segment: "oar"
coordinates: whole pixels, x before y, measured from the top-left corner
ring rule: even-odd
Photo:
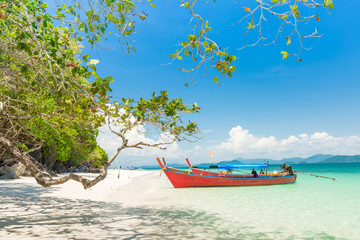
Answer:
[[[329,177],[318,175],[312,174],[299,171],[295,170],[294,171],[294,172],[299,173],[305,174],[317,177],[325,178],[330,179],[334,181],[338,181],[336,180],[338,179]]]

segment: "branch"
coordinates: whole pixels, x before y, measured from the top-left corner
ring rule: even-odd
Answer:
[[[22,153],[10,140],[6,138],[1,136],[0,139],[0,144],[4,147],[20,162],[25,165],[25,166],[30,172],[37,182],[39,184],[45,187],[49,187],[53,185],[57,185],[62,184],[70,180],[73,180],[82,183],[84,189],[90,188],[96,184],[104,179],[107,175],[107,169],[117,156],[124,147],[123,145],[117,149],[117,150],[109,160],[104,165],[101,169],[101,173],[94,179],[90,180],[81,176],[72,173],[66,176],[56,179],[52,179],[50,175],[41,170],[39,166],[33,161],[31,156],[27,153]]]

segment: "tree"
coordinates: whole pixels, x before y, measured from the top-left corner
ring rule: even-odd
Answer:
[[[81,182],[85,189],[92,186],[106,177],[107,169],[122,150],[128,148],[156,147],[161,148],[174,141],[193,140],[198,132],[197,123],[191,122],[184,123],[181,117],[181,113],[197,113],[200,109],[196,103],[187,107],[179,98],[171,99],[164,90],[158,96],[155,92],[149,99],[123,99],[119,101],[110,97],[112,76],[102,77],[97,73],[97,60],[81,52],[82,44],[89,44],[94,48],[99,47],[104,38],[117,37],[124,51],[129,53],[135,49],[128,40],[134,32],[137,21],[145,21],[147,16],[138,8],[143,1],[123,0],[89,1],[84,6],[80,1],[55,3],[56,7],[39,0],[7,0],[0,2],[0,75],[1,79],[0,92],[0,147],[4,153],[12,155],[27,167],[39,184],[46,187],[63,183],[71,179]],[[75,174],[71,174],[56,180],[28,154],[35,149],[42,148],[49,152],[56,153],[56,158],[63,161],[86,159],[97,146],[96,142],[97,128],[107,123],[112,132],[120,137],[122,141],[116,152],[103,164],[101,174],[92,181]],[[236,57],[230,54],[207,35],[211,28],[208,21],[195,13],[196,0],[180,5],[188,10],[195,21],[188,39],[181,43],[180,49],[169,57],[180,60],[184,57],[191,57],[195,63],[194,68],[184,71],[195,74],[201,66],[210,66],[219,71],[221,77],[226,75],[231,77],[236,68],[234,64]],[[261,31],[261,21],[265,19],[264,12],[277,16],[283,24],[293,26],[294,30],[289,36],[288,45],[293,34],[297,34],[300,39],[318,35],[301,36],[296,24],[314,19],[319,20],[317,15],[304,16],[300,14],[300,5],[305,8],[325,7],[331,9],[333,6],[331,0],[326,0],[320,4],[314,1],[300,0],[287,1],[279,0],[257,0],[258,6],[252,10],[247,7],[242,8],[247,15],[240,22],[249,17],[248,30],[259,28],[259,41],[264,38]],[[155,143],[141,142],[129,144],[126,134],[130,130],[145,126],[163,135],[163,141]],[[255,22],[255,16],[260,10],[259,21]],[[220,83],[218,76],[214,76],[214,82]],[[284,59],[290,54],[283,52]],[[110,126],[117,125],[118,131]],[[152,7],[156,6],[149,1]]]

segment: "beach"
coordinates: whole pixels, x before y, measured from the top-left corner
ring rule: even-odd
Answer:
[[[348,173],[330,170],[326,173],[338,178],[337,182],[300,175],[295,184],[271,186],[247,187],[201,188],[174,189],[164,174],[158,170],[150,171],[121,170],[119,179],[117,170],[110,170],[107,178],[90,189],[84,190],[78,182],[70,181],[62,185],[44,188],[36,184],[34,179],[26,177],[16,180],[5,180],[0,182],[0,237],[6,239],[174,239],[355,239],[359,234],[360,211],[358,207],[360,203],[360,175],[359,166],[355,165],[352,172]],[[97,174],[83,174],[93,178]],[[318,173],[325,174],[319,170]]]

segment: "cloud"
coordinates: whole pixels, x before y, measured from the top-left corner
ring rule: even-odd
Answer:
[[[318,153],[351,155],[360,154],[360,136],[354,136],[334,137],[325,132],[316,132],[310,135],[305,133],[296,136],[292,135],[287,138],[281,139],[277,139],[273,136],[262,137],[258,137],[252,134],[246,129],[244,129],[240,126],[236,126],[229,131],[229,138],[224,142],[216,146],[218,153],[229,156],[239,157],[239,156],[248,158],[265,157],[278,159],[285,157],[307,157]]]
[[[203,148],[201,146],[197,145],[194,147],[194,150],[201,150]]]

